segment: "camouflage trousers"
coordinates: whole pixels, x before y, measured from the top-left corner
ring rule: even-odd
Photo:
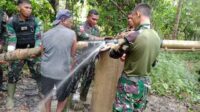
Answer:
[[[29,70],[32,75],[32,78],[36,80],[37,81],[39,81],[41,76],[40,71],[40,61],[39,61],[36,59],[28,59],[24,60],[19,60],[11,62],[9,67],[8,78],[8,83],[17,83],[17,82],[19,79],[21,72],[22,74],[22,69],[24,65],[25,64],[27,63]]]
[[[82,65],[74,74],[73,77],[73,87],[74,85],[72,92],[73,93],[75,93],[77,89],[80,82],[81,82],[80,93],[80,97],[82,101],[85,101],[91,84],[93,79],[94,79],[94,72],[95,68],[96,56],[93,57],[84,63]],[[79,50],[77,53],[78,57],[77,55],[77,66],[81,63],[82,63],[84,59],[87,57],[89,52],[86,50]],[[84,58],[82,58],[83,56]]]
[[[81,99],[82,98],[81,100],[85,101],[90,87],[91,83],[94,78],[94,75],[95,63],[96,62],[92,61],[88,63],[75,73],[73,77],[73,88],[72,93],[75,93],[76,89],[77,91],[78,85],[78,84],[80,81],[81,80],[80,95]]]
[[[147,103],[147,99],[149,88],[150,82],[150,78],[146,77],[127,77],[127,76],[123,74],[120,78],[118,82],[117,90],[114,103],[113,104],[113,112],[142,112],[146,107]]]
[[[95,71],[95,62],[91,61],[87,67],[85,69],[84,74],[82,78],[83,79],[81,83],[80,93],[80,97],[82,101],[86,101],[87,95],[89,91],[89,89],[93,79],[94,79]]]

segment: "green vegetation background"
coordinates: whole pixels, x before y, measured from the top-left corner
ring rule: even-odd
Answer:
[[[200,76],[198,73],[200,70],[200,53],[196,52],[188,53],[179,53],[161,52],[158,61],[157,65],[152,72],[152,93],[160,95],[171,95],[181,99],[185,99],[188,101],[195,102],[200,101],[200,83],[198,80]],[[67,0],[69,4],[68,3],[68,8],[73,11],[74,15],[75,25],[81,22],[80,16],[83,10],[88,10],[92,8],[96,9],[100,12],[100,16],[99,25],[103,36],[107,35],[110,36],[115,35],[123,29],[126,28],[127,22],[127,13],[133,9],[135,5],[139,0]],[[148,3],[152,6],[153,10],[152,23],[153,28],[157,30],[159,34],[162,39],[171,39],[172,37],[173,30],[176,14],[178,0],[142,0],[143,2]],[[188,40],[199,40],[200,36],[200,8],[198,7],[200,4],[200,0],[183,0],[183,7],[182,7],[177,39]],[[46,0],[31,0],[33,7],[33,14],[42,20],[43,24],[43,28],[45,31],[51,28],[52,22],[55,16],[55,12],[50,3]],[[4,9],[10,16],[16,13],[16,6],[14,0],[0,0],[0,8]]]

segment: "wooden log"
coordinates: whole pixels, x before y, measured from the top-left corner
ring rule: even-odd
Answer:
[[[115,96],[117,84],[119,77],[121,74],[123,67],[123,62],[122,62],[118,59],[113,59],[109,57],[109,51],[103,51],[105,52],[101,52],[100,55],[98,62],[96,63],[95,72],[94,86],[92,96],[91,112],[112,112],[112,106]]]
[[[29,48],[25,49],[17,49],[13,51],[0,54],[0,61],[9,61],[18,60],[30,58],[33,56],[39,56],[41,53],[41,48]],[[88,47],[88,42],[81,41],[77,43],[77,48],[80,49],[87,47]]]
[[[193,41],[179,40],[163,40],[161,46],[161,48],[168,49],[200,49],[200,41]]]
[[[0,54],[0,58],[1,62],[2,60],[7,61],[19,60],[29,58],[34,55],[35,56],[40,55],[41,51],[41,48],[31,48],[27,49],[17,49],[14,51],[9,52]]]

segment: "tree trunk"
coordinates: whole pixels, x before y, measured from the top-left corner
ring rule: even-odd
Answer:
[[[72,10],[71,9],[70,0],[66,0],[65,8],[68,9]]]
[[[173,40],[177,39],[178,33],[178,28],[181,15],[181,11],[183,3],[183,0],[179,0],[177,8],[177,12],[175,20],[174,28],[173,32],[172,39],[175,39]]]
[[[59,5],[59,0],[48,0],[55,12],[55,15],[57,13]]]
[[[135,0],[135,5],[136,5],[140,3],[142,3],[143,0]]]
[[[9,52],[0,54],[0,60],[8,61],[19,60],[29,58],[34,55],[35,56],[37,56],[41,54],[41,48],[31,48],[27,49],[18,49],[14,51]]]
[[[14,51],[4,53],[0,54],[0,61],[7,61],[20,60],[30,58],[33,56],[39,56],[41,53],[41,48],[28,48],[26,49],[18,49]],[[81,41],[77,43],[77,49],[81,49],[87,47],[88,47],[88,42],[83,42]]]

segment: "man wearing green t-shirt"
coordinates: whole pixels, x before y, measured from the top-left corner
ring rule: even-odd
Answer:
[[[142,111],[145,109],[147,102],[148,91],[150,86],[150,81],[149,74],[154,63],[159,53],[160,45],[160,39],[156,31],[150,28],[150,23],[151,9],[149,5],[145,4],[138,4],[134,9],[132,12],[132,20],[134,24],[136,27],[135,31],[132,32],[128,34],[128,36],[118,40],[118,44],[111,48],[110,55],[113,58],[120,58],[125,52],[126,56],[125,63],[123,72],[118,82],[116,97],[113,106],[113,112],[135,112]]]

